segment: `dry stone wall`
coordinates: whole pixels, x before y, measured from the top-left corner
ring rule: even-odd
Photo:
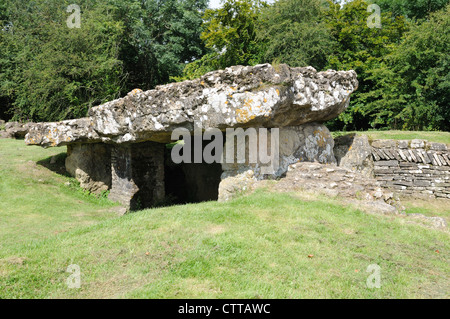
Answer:
[[[382,187],[392,189],[401,194],[426,197],[441,198],[450,198],[450,155],[447,145],[440,143],[435,143],[422,140],[377,140],[369,141],[368,136],[357,136],[353,134],[339,137],[335,139],[334,153],[339,166],[362,172],[366,177],[374,177],[380,182]]]
[[[423,140],[402,141],[386,140],[377,140],[372,142],[372,156],[374,163],[374,168],[373,172],[376,179],[381,182],[381,186],[393,189],[408,195],[418,194],[440,198],[450,198],[450,154],[445,144],[427,142]]]

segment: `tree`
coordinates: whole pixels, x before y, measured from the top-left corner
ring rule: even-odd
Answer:
[[[209,9],[205,11],[203,27],[201,38],[203,40],[208,51],[202,58],[186,65],[182,77],[174,78],[178,80],[193,79],[213,70],[222,69],[234,65],[254,65],[260,62],[261,43],[256,39],[256,34],[257,22],[261,13],[262,8],[266,6],[266,2],[259,0],[225,0],[222,7],[214,10]]]
[[[200,37],[202,21],[202,17],[207,6],[207,0],[109,0],[114,7],[116,20],[123,22],[125,29],[121,39],[119,59],[124,62],[124,70],[127,76],[125,88],[127,92],[135,88],[146,90],[153,88],[157,85],[169,82],[171,77],[180,76],[187,62],[191,62],[203,56],[205,49]]]
[[[327,56],[332,53],[334,43],[326,24],[323,19],[323,10],[322,1],[318,0],[278,0],[275,4],[264,9],[258,31],[258,38],[264,44],[263,61],[268,62],[276,61],[288,64],[293,67],[300,66],[312,66],[318,69],[324,68],[327,62]]]
[[[94,1],[79,1],[82,9],[82,27],[70,29],[66,23],[69,14],[65,11],[70,3],[53,0],[23,1],[19,3],[8,0],[6,17],[8,28],[2,30],[2,58],[7,61],[2,71],[0,96],[7,97],[11,102],[11,107],[16,120],[48,121],[85,116],[90,107],[115,98],[120,91],[121,71],[121,64],[118,58],[117,46],[122,27],[120,23],[113,20],[112,16],[107,14],[108,5],[94,5]]]
[[[366,93],[365,97],[369,102],[367,107],[372,109],[377,121],[385,123],[392,127],[397,126],[404,129],[423,130],[450,130],[450,69],[450,36],[448,30],[450,30],[450,3],[446,8],[430,15],[427,21],[413,26],[400,45],[395,48],[391,54],[387,56],[383,64],[371,72],[371,78],[376,84],[371,92]]]
[[[450,1],[450,0],[377,0],[373,2],[379,5],[383,11],[388,11],[392,12],[394,16],[398,16],[402,15],[409,18],[414,19],[425,19],[431,13],[440,10],[446,6]]]
[[[372,13],[367,11],[369,3],[363,0],[354,0],[342,6],[337,2],[329,1],[329,8],[326,12],[326,19],[332,35],[336,42],[333,54],[329,55],[327,68],[339,70],[348,70],[352,69],[357,72],[360,85],[357,91],[352,96],[349,108],[335,120],[331,121],[328,125],[333,129],[367,129],[381,123],[374,121],[371,117],[376,116],[367,104],[365,93],[370,92],[374,86],[371,70],[378,68],[385,56],[391,52],[394,47],[400,43],[403,35],[408,29],[408,24],[403,16],[393,18],[390,12],[381,12],[381,28],[370,28],[367,22],[369,17]]]
[[[262,8],[266,5],[264,1],[256,0],[226,0],[221,8],[214,10],[206,10],[204,18],[204,31],[201,36],[202,40],[205,41],[206,47],[213,50],[218,56],[219,64],[222,67],[242,64],[243,65],[251,65],[258,62],[259,46],[256,37],[256,24],[261,13]]]
[[[5,113],[17,120],[50,121],[85,116],[89,108],[121,96],[135,88],[150,89],[157,85],[169,82],[171,76],[181,75],[185,64],[201,57],[206,50],[200,38],[202,18],[208,0],[80,0],[76,2],[81,8],[81,28],[69,28],[66,21],[70,14],[65,11],[72,1],[50,0],[5,0],[0,3],[0,65],[0,116],[4,117]]]
[[[7,5],[5,1],[0,4],[0,119],[9,120],[12,116],[9,111],[12,109],[12,98],[13,94],[12,90],[13,84],[12,79],[14,72],[14,68],[13,64],[14,56],[18,53],[16,48],[11,40],[11,28],[7,13]]]

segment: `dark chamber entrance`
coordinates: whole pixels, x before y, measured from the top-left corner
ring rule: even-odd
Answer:
[[[180,204],[193,203],[216,200],[218,199],[218,193],[219,185],[221,180],[222,168],[221,164],[213,163],[214,164],[200,163],[187,163],[175,164],[171,158],[171,149],[166,149],[165,156],[165,184],[166,202],[169,204]]]

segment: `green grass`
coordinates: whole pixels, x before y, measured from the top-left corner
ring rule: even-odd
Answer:
[[[43,149],[39,147],[29,147],[22,141],[3,139],[0,143],[0,247],[1,251],[12,245],[25,242],[44,239],[56,233],[65,232],[80,225],[85,226],[93,224],[115,216],[114,213],[109,213],[107,209],[116,206],[103,198],[97,198],[84,192],[78,187],[79,183],[75,179],[52,172],[47,167],[58,170],[64,161],[66,148]],[[58,163],[51,165],[50,160],[55,155]]]
[[[370,130],[368,131],[363,131],[341,132],[332,132],[333,137],[354,133],[367,135],[371,139],[386,139],[403,140],[422,139],[427,140],[431,142],[436,142],[441,143],[450,144],[450,132],[441,132],[419,131],[398,131],[394,130],[386,131],[380,131]]]
[[[294,194],[276,194],[263,191],[225,203],[211,202],[146,210],[120,217],[115,216],[109,211],[113,205],[104,200],[90,196],[64,184],[69,178],[54,173],[39,165],[35,170],[22,168],[30,161],[38,161],[60,153],[62,149],[25,148],[21,141],[0,140],[0,222],[1,232],[0,269],[0,298],[300,298],[448,298],[450,282],[449,263],[449,233],[407,223],[406,219],[367,214],[325,197],[308,200],[302,199]],[[70,274],[65,271],[71,263],[81,266],[82,289],[67,289],[66,280]],[[366,288],[367,266],[377,263],[381,268],[381,289]]]

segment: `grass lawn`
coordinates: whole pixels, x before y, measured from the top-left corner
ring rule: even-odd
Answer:
[[[48,166],[49,158],[65,151],[64,149],[43,149],[25,146],[23,141],[0,140],[0,298],[302,298],[446,298],[450,297],[449,233],[407,223],[405,219],[367,214],[324,197],[307,200],[293,194],[276,194],[263,191],[225,203],[211,202],[146,210],[119,217],[113,213],[114,204],[102,198],[98,199],[80,191],[73,179],[63,176],[34,163],[39,162]],[[369,275],[366,270],[371,263],[381,266],[381,289],[367,289],[366,282]],[[69,289],[65,282],[70,275],[66,270],[70,264],[80,265],[82,289]],[[418,204],[410,208],[417,212],[426,209]]]
[[[445,143],[450,145],[450,132],[441,132],[419,131],[398,131],[394,130],[386,131],[380,131],[371,130],[367,131],[340,132],[332,132],[333,137],[335,137],[352,133],[368,135],[369,139],[384,139],[405,140],[420,139],[427,140],[431,142]]]

